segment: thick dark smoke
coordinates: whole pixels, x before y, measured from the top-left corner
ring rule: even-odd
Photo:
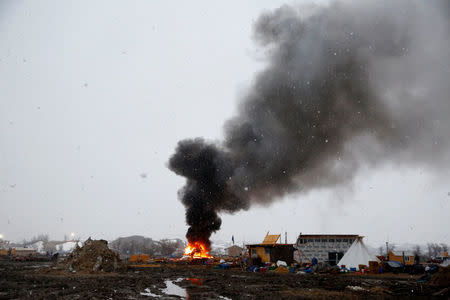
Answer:
[[[268,204],[288,193],[305,192],[319,188],[331,188],[350,183],[361,164],[393,163],[400,164],[419,164],[433,168],[449,164],[450,118],[450,34],[448,1],[340,1],[326,6],[304,9],[288,5],[264,14],[255,23],[254,39],[266,50],[267,66],[256,78],[240,104],[239,113],[225,124],[225,140],[220,144],[213,144],[200,139],[181,140],[169,163],[170,170],[187,178],[186,186],[180,191],[180,197],[187,210],[188,240],[209,242],[210,235],[220,228],[221,222],[218,213],[225,212],[232,213],[242,209],[248,209],[253,203]]]

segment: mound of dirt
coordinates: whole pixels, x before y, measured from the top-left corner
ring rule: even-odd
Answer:
[[[99,272],[112,272],[124,269],[125,267],[121,261],[118,253],[115,252],[108,248],[108,242],[105,240],[93,240],[90,238],[85,241],[82,247],[77,246],[67,258],[63,262],[63,266],[70,271]]]
[[[430,285],[435,286],[446,287],[450,286],[450,266],[446,266],[448,267],[440,267],[438,272],[433,275],[429,282]]]

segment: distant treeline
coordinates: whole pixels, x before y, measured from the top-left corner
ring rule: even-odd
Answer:
[[[174,255],[181,256],[185,246],[184,242],[180,239],[163,239],[158,241],[147,237],[135,235],[134,236],[122,237],[116,239],[108,244],[109,248],[118,252],[122,257],[126,257],[132,254],[147,254],[153,257],[157,257]],[[61,244],[69,240],[67,236],[64,236],[64,241],[49,241],[49,234],[40,234],[29,239],[25,239],[19,243],[8,243],[7,247],[36,247],[36,243],[42,242],[41,252],[48,253],[63,252]],[[74,238],[70,241],[79,241],[79,238]],[[6,240],[4,245],[6,248]]]
[[[181,239],[163,239],[159,241],[154,240],[150,238],[134,235],[136,236],[122,237],[118,238],[110,243],[109,246],[112,249],[118,252],[123,258],[132,254],[147,254],[153,257],[175,255],[180,256],[185,246]]]
[[[389,244],[387,249],[385,245],[378,247],[378,255],[386,255],[386,251],[399,251],[397,252],[406,251],[411,252],[422,261],[426,261],[437,258],[442,257],[443,252],[448,252],[448,245],[445,243],[427,243],[426,246],[415,245],[412,249],[397,249],[397,246],[394,244]]]

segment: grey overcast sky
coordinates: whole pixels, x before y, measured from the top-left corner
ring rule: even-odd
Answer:
[[[89,237],[111,239],[121,236],[139,234],[157,239],[177,237],[184,238],[186,230],[183,205],[177,199],[177,191],[185,181],[167,169],[167,162],[178,141],[185,138],[201,136],[215,141],[223,137],[223,123],[234,114],[241,93],[250,83],[255,73],[264,66],[263,54],[252,41],[252,25],[262,12],[282,6],[286,1],[271,0],[238,1],[5,1],[0,2],[0,232],[7,239],[16,241],[46,232],[55,240],[73,231],[83,238]],[[287,232],[291,243],[298,233],[356,233],[366,236],[369,244],[378,245],[386,241],[401,243],[450,242],[450,198],[449,173],[439,177],[423,169],[383,165],[361,169],[351,187],[313,191],[305,195],[292,195],[267,207],[257,207],[231,215],[223,215],[222,228],[211,239],[229,241],[234,234],[237,243],[260,241],[268,230],[275,233]]]

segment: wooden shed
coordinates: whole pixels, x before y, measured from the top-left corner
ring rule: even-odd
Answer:
[[[23,256],[36,255],[37,253],[37,251],[36,250],[32,248],[16,247],[11,249],[11,254],[14,256]]]
[[[406,251],[390,251],[389,253],[389,257],[388,257],[390,261],[396,261],[404,265],[414,265],[415,263],[415,256],[413,253]]]
[[[259,244],[252,244],[246,245],[250,256],[250,263],[253,265],[257,265],[268,262],[272,263],[276,263],[278,260],[285,261],[288,265],[292,263],[294,259],[294,244],[277,244],[277,242],[280,238],[280,235],[271,235],[267,234],[263,242]]]

